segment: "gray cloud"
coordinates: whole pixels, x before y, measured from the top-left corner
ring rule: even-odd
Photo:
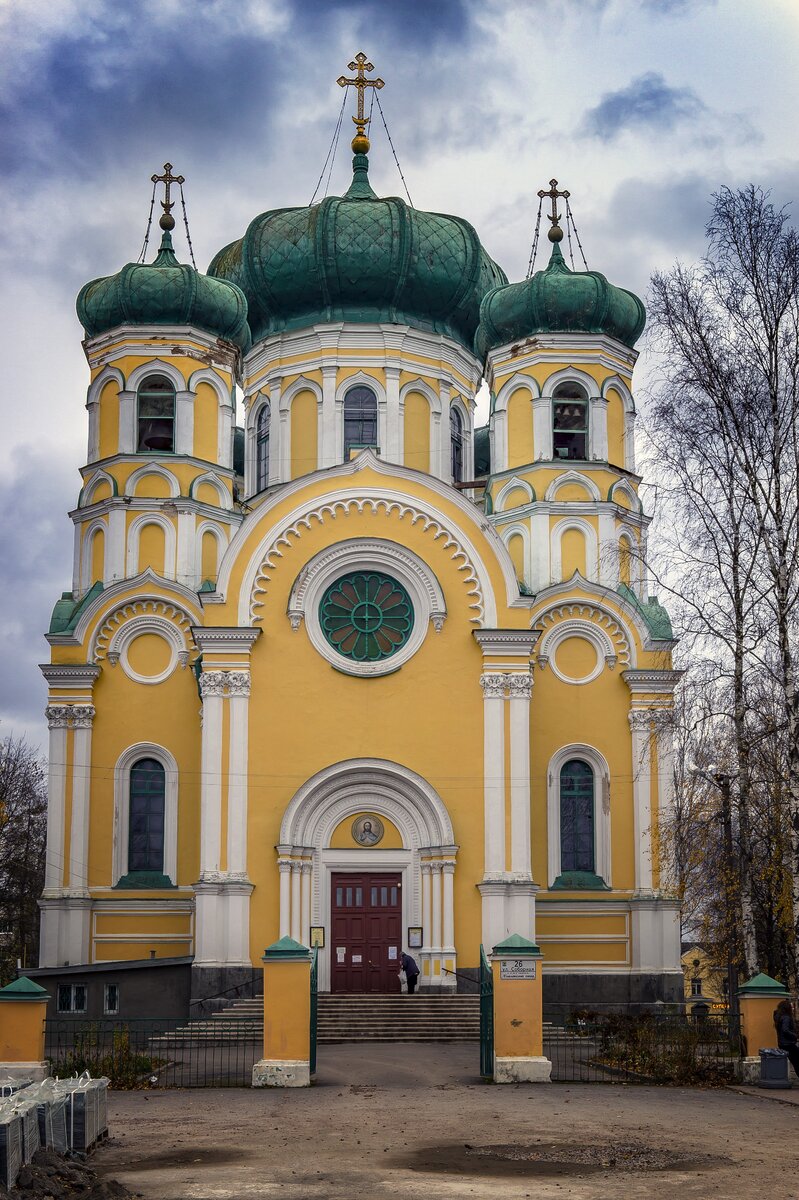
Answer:
[[[626,88],[604,94],[598,104],[585,113],[581,128],[583,134],[609,141],[626,129],[635,128],[661,132],[670,130],[680,122],[701,116],[705,111],[705,106],[693,90],[688,88],[675,88],[668,85],[662,75],[656,72],[649,72],[634,79]]]

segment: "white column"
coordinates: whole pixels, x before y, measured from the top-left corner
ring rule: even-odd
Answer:
[[[431,874],[432,868],[430,862],[421,862],[422,882],[422,908],[423,942],[425,949],[429,949],[433,945],[432,929],[431,884]]]
[[[607,420],[608,400],[600,396],[591,396],[589,403],[589,432],[590,444],[589,453],[592,460],[608,461],[608,433]]]
[[[233,458],[233,440],[234,412],[232,403],[228,402],[220,405],[218,412],[218,461],[221,466],[227,469],[232,468]]]
[[[657,809],[658,827],[662,834],[664,828],[668,827],[673,818],[674,794],[674,753],[673,730],[673,711],[657,713],[655,720],[655,727],[657,739],[658,795]],[[662,871],[662,855],[659,854],[661,873]]]
[[[201,765],[201,819],[200,842],[200,876],[219,873],[221,858],[221,798],[223,698],[225,683],[225,672],[217,670],[204,671],[200,677],[200,688],[203,704]]]
[[[269,387],[270,411],[270,446],[268,478],[269,485],[279,482],[284,478],[281,474],[282,464],[282,441],[284,429],[280,411],[281,379],[277,377],[271,381]],[[247,494],[254,494],[256,487],[256,461],[255,430],[253,426],[252,431],[252,447],[250,463],[250,474]]]
[[[70,716],[73,728],[72,803],[69,873],[69,886],[71,891],[79,890],[88,893],[88,865],[91,771],[91,735],[95,709],[90,705],[76,705],[71,707]]]
[[[553,456],[552,406],[551,398],[547,396],[534,397],[532,402],[533,414],[533,447],[535,459],[549,461]]]
[[[109,584],[125,578],[126,536],[126,513],[124,507],[114,507],[109,511],[105,559],[106,579]]]
[[[451,860],[444,860],[441,865],[443,886],[443,912],[442,935],[442,947],[445,953],[454,951],[455,946],[454,939],[454,880],[455,862]]]
[[[176,396],[175,439],[175,453],[181,455],[194,455],[194,411],[195,393],[191,391],[177,391]]]
[[[438,478],[447,483],[451,482],[450,411],[452,388],[448,379],[439,379],[440,413],[433,411],[432,415],[431,438],[431,448],[437,456],[434,473]]]
[[[619,582],[619,546],[614,515],[605,509],[600,509],[598,516],[598,526],[599,584],[615,591],[616,587]],[[589,578],[591,573],[589,567]]]
[[[296,941],[301,942],[301,863],[294,861],[291,868],[291,916],[290,923],[291,937]]]
[[[510,765],[511,777],[510,788],[511,810],[511,871],[516,879],[532,880],[530,772],[530,702],[532,690],[532,674],[528,671],[508,675],[508,683],[510,698]]]
[[[299,940],[303,945],[309,945],[310,941],[312,862],[302,862],[301,867],[301,928]]]
[[[400,445],[401,438],[400,427],[400,411],[399,386],[400,370],[399,366],[385,366],[386,384],[385,421],[385,443],[380,446],[381,454],[386,460],[395,463],[401,462]]]
[[[548,509],[536,507],[530,515],[530,544],[531,548],[530,569],[531,574],[529,584],[533,593],[537,593],[550,585],[552,581],[552,573],[550,561],[550,519]]]
[[[289,482],[291,475],[291,419],[290,404],[284,408],[281,403],[278,409],[272,408],[272,420],[273,424],[270,430],[270,483],[273,482],[271,461],[272,455],[271,437],[272,429],[276,430],[278,437],[275,457],[279,459],[278,476],[274,482]]]
[[[195,590],[201,585],[201,555],[196,536],[196,515],[192,512],[179,511],[177,518],[177,560],[175,569],[176,582]],[[166,575],[170,575],[169,567],[166,563]]]
[[[49,733],[47,832],[45,874],[45,892],[62,888],[64,877],[65,811],[67,744],[67,734],[69,707],[65,705],[50,705],[46,710]]]
[[[278,858],[279,880],[279,938],[289,936],[291,931],[290,898],[292,863],[290,859],[284,858]]]
[[[322,418],[318,441],[321,466],[325,468],[335,466],[342,460],[343,446],[339,444],[338,431],[338,415],[336,409],[336,386],[337,368],[335,364],[327,363],[322,366]]]
[[[98,396],[94,401],[86,405],[88,416],[88,432],[87,463],[94,463],[99,457],[100,408]]]
[[[432,946],[437,955],[442,948],[442,865],[440,861],[432,862]]]
[[[228,672],[229,713],[230,717],[229,744],[227,858],[227,869],[230,874],[247,878],[248,782],[248,714],[250,690],[250,670],[237,670]]]
[[[131,454],[136,452],[137,444],[136,413],[136,393],[132,391],[120,391],[118,399],[119,405],[119,438],[118,449],[120,454]]]
[[[631,728],[635,859],[635,891],[647,893],[652,889],[651,788],[651,725],[652,715],[647,709],[632,710],[629,715],[629,723]]]
[[[503,876],[505,868],[505,776],[504,719],[506,676],[501,673],[484,673],[480,679],[484,698],[484,879],[497,879]]]

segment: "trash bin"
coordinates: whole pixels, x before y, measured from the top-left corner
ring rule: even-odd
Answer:
[[[788,1055],[784,1050],[769,1048],[761,1048],[759,1051],[761,1072],[758,1086],[767,1089],[790,1089],[792,1084],[788,1077]]]

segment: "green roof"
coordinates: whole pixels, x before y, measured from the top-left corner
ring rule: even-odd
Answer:
[[[96,581],[81,599],[76,601],[72,592],[64,592],[55,605],[52,614],[48,634],[67,634],[73,632],[82,612],[103,592],[104,588],[102,581]]]
[[[520,955],[540,955],[540,949],[538,945],[518,934],[513,934],[493,947],[493,955],[505,955],[509,956]]]
[[[447,335],[472,351],[482,298],[507,279],[483,248],[473,227],[462,218],[417,210],[398,197],[378,198],[369,183],[367,155],[354,155],[352,184],[343,197],[328,196],[316,205],[268,210],[252,220],[244,236],[221,250],[210,263],[208,275],[236,283],[247,298],[252,339],[256,342],[276,332],[331,322],[407,324],[413,328]]]
[[[776,997],[784,997],[789,995],[787,988],[778,981],[763,973],[759,973],[741,985],[738,990],[738,995],[763,995]]]
[[[165,230],[157,257],[152,264],[128,263],[116,274],[91,281],[82,288],[76,302],[78,316],[87,336],[91,337],[121,325],[191,325],[231,342],[246,350],[250,342],[246,300],[238,288],[227,281],[202,275],[192,267],[178,263],[169,232]]]
[[[309,961],[311,954],[310,949],[288,936],[285,936],[265,949],[262,961],[301,960]]]
[[[674,641],[674,635],[668,611],[659,602],[656,596],[648,596],[646,605],[642,603],[634,592],[626,585],[622,583],[617,587],[617,592],[636,608],[646,624],[653,640]]]
[[[477,355],[484,356],[493,348],[523,340],[538,333],[568,333],[579,332],[608,335],[632,348],[643,330],[646,317],[643,302],[631,292],[613,285],[601,273],[592,271],[576,272],[568,269],[558,244],[554,242],[549,263],[546,268],[524,281],[496,288],[483,299],[480,310],[480,321],[475,340]]]
[[[0,1001],[40,1001],[50,999],[47,990],[25,976],[21,976],[1,989],[0,990]]]

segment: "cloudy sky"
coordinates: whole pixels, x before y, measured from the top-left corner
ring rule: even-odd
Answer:
[[[796,114],[799,109],[799,5],[793,0],[340,0],[5,0],[0,13],[0,102],[4,130],[0,152],[3,221],[0,230],[4,439],[0,447],[0,551],[4,580],[0,596],[0,732],[24,732],[44,746],[44,686],[36,667],[48,654],[42,635],[56,596],[71,586],[72,525],[66,515],[76,500],[86,441],[85,393],[87,373],[73,299],[84,281],[116,270],[139,255],[149,207],[150,177],[168,158],[183,175],[195,252],[200,269],[262,209],[310,202],[342,103],[335,81],[358,49],[366,51],[387,84],[380,97],[414,205],[467,217],[512,280],[525,275],[540,188],[554,175],[567,187],[589,265],[644,295],[651,270],[701,255],[710,194],[720,186],[758,182],[784,204],[798,193]],[[381,194],[400,194],[402,185],[378,120],[372,130],[372,182]],[[329,186],[334,194],[347,186],[349,152],[343,135]],[[183,237],[176,237],[177,252],[188,261]]]

